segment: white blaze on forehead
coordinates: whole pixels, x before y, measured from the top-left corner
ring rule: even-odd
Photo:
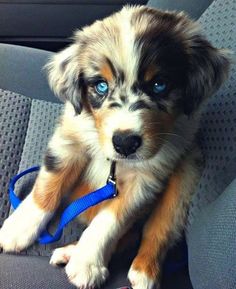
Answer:
[[[120,31],[120,38],[121,36],[120,42],[121,48],[118,55],[117,56],[116,62],[125,73],[125,82],[131,86],[135,81],[137,77],[138,66],[139,58],[140,53],[135,43],[135,30],[133,26],[131,24],[131,20],[133,12],[133,10],[128,7],[124,7],[121,11],[118,19],[120,23],[119,27]]]

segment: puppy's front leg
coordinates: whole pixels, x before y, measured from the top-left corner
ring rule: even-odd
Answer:
[[[62,145],[64,141],[58,142],[59,137],[55,134],[49,146],[48,152],[46,154],[44,163],[40,171],[33,188],[30,194],[4,223],[0,231],[0,246],[5,251],[9,252],[22,250],[34,242],[58,206],[63,195],[68,192],[80,173],[85,164],[85,160],[84,153],[78,154],[78,156],[82,156],[77,160],[73,159],[69,152],[71,151],[71,146],[69,150],[66,146]],[[57,142],[52,153],[52,146],[56,137]]]
[[[70,257],[70,259],[65,269],[69,279],[73,284],[79,288],[93,288],[102,284],[108,276],[107,264],[109,261],[111,254],[121,237],[132,223],[133,217],[132,219],[133,211],[130,207],[128,199],[133,192],[119,192],[119,195],[114,199],[110,201],[106,201],[106,203],[103,207],[93,219],[91,223],[83,233],[78,243],[73,247],[73,253]]]
[[[181,232],[184,228],[186,215],[189,203],[191,198],[190,197],[199,178],[199,172],[189,157],[188,160],[182,163],[182,164],[172,176],[169,180],[168,186],[164,192],[160,201],[156,206],[144,228],[142,241],[138,253],[133,262],[128,274],[133,289],[148,289],[159,288],[162,262],[165,256],[167,249],[181,236]]]
[[[104,282],[108,275],[108,271],[106,265],[105,255],[110,253],[110,247],[113,247],[113,238],[117,238],[119,234],[120,228],[119,222],[111,211],[105,209],[96,216],[91,223],[83,233],[79,241],[73,250],[73,254],[70,259],[65,269],[69,279],[73,284],[79,288],[88,288],[101,285]]]

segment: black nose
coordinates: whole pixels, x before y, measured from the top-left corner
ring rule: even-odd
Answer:
[[[129,132],[117,132],[113,135],[112,139],[113,145],[116,151],[122,155],[127,156],[131,154],[136,152],[136,150],[140,147],[142,142],[142,138],[138,135],[133,134]]]

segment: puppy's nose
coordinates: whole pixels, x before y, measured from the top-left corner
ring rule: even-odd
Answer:
[[[139,147],[141,146],[142,142],[142,138],[138,135],[134,134],[130,132],[117,132],[113,135],[112,139],[113,145],[115,149],[118,153],[127,157],[129,155],[136,152]]]

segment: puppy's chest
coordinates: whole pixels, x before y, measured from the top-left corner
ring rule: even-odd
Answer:
[[[81,181],[83,183],[88,183],[93,189],[97,189],[105,185],[109,176],[110,172],[111,163],[109,161],[105,160],[102,158],[98,158],[93,160],[87,165],[87,166],[84,172],[83,177]]]
[[[116,166],[116,183],[119,194],[126,195],[135,199],[140,199],[152,197],[154,194],[158,194],[162,190],[163,186],[163,180],[151,170],[140,170],[136,168],[128,167],[124,165],[118,163]],[[87,167],[84,173],[79,185],[81,193],[83,194],[82,190],[87,189],[91,191],[100,188],[105,185],[110,174],[111,163],[108,161],[101,158],[92,161]]]
[[[151,204],[161,190],[162,184],[154,174],[150,172],[141,172],[137,169],[127,168],[118,164],[116,170],[117,187],[118,191],[118,204],[122,207],[126,206],[129,212],[134,212],[138,208],[143,209],[147,204]],[[105,185],[110,172],[110,162],[103,160],[97,160],[90,163],[85,170],[82,178],[73,193],[71,200],[74,200],[95,190]],[[110,200],[107,202],[103,202],[89,209],[79,217],[79,221],[86,224],[90,223],[91,221],[103,207],[116,202],[116,198]]]

